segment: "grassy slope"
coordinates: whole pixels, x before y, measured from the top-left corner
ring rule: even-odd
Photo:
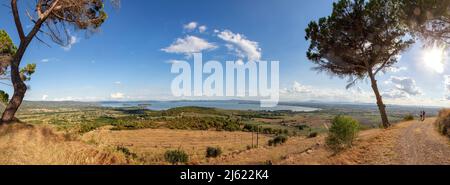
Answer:
[[[124,164],[132,162],[126,158],[123,154],[112,150],[100,149],[88,145],[69,135],[57,133],[54,132],[52,128],[41,126],[36,126],[21,124],[15,124],[11,125],[4,125],[0,127],[0,164]]]

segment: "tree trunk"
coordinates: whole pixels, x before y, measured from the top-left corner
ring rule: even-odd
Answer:
[[[18,50],[16,54],[11,62],[11,80],[13,85],[14,91],[14,93],[11,99],[6,107],[5,112],[4,110],[1,120],[1,124],[6,124],[11,123],[18,120],[15,119],[15,114],[20,106],[22,102],[26,92],[27,88],[20,76],[19,66],[26,49],[29,43],[29,41],[27,42],[21,42],[21,43]]]
[[[378,88],[377,81],[372,71],[370,69],[369,71],[369,75],[371,82],[371,86],[375,94],[377,101],[378,108],[381,116],[382,123],[384,128],[387,128],[391,126],[388,120],[387,114],[386,111],[386,107],[383,102],[382,100],[382,96],[381,96]]]
[[[26,92],[27,91],[27,87],[21,78],[20,71],[20,64],[24,54],[27,48],[37,33],[39,32],[42,25],[47,19],[50,14],[57,5],[59,1],[54,1],[50,7],[43,13],[38,11],[39,17],[34,26],[27,36],[24,34],[18,11],[17,4],[17,0],[12,0],[11,5],[12,11],[17,29],[19,33],[20,43],[19,47],[16,53],[11,62],[11,79],[14,89],[14,93],[5,110],[3,113],[0,124],[7,124],[16,121],[15,115],[23,100]]]

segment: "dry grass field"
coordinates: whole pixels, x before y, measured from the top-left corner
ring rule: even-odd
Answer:
[[[341,153],[335,154],[326,148],[325,141],[326,133],[314,138],[307,138],[303,136],[291,136],[286,143],[276,146],[268,146],[267,142],[271,137],[267,135],[260,135],[260,146],[256,148],[248,148],[252,142],[252,135],[248,132],[207,131],[159,129],[146,129],[113,131],[106,127],[89,132],[80,136],[61,133],[49,126],[17,124],[0,127],[0,164],[100,164],[104,165],[119,164],[168,164],[164,159],[164,154],[167,150],[182,149],[188,154],[190,159],[188,164],[211,164],[215,165],[232,164],[238,165],[245,164],[253,165],[264,164],[312,165],[335,164],[444,164],[450,163],[448,157],[450,150],[448,139],[438,134],[433,124],[436,119],[427,119],[426,122],[413,121],[403,122],[388,129],[374,129],[361,131],[353,147]],[[207,146],[219,147],[223,150],[223,154],[216,158],[207,159],[205,155]],[[253,142],[256,143],[256,135]]]
[[[248,132],[205,131],[182,130],[160,129],[148,129],[132,130],[112,131],[107,128],[103,128],[83,135],[82,140],[86,142],[99,146],[122,146],[128,148],[132,152],[137,154],[142,162],[146,164],[167,164],[164,160],[164,154],[167,150],[176,149],[182,149],[190,156],[190,164],[196,164],[209,163],[205,156],[207,147],[221,147],[224,156],[244,152],[252,143],[252,134]],[[271,137],[260,134],[259,137],[259,146],[265,146]],[[256,133],[253,136],[253,142],[256,146]]]
[[[21,124],[13,124],[13,125],[0,126],[0,164],[14,165],[18,164],[19,165],[64,165],[75,164],[79,165],[94,164],[110,165],[111,164],[122,164],[133,163],[122,154],[112,150],[96,148],[86,144],[69,135],[54,132],[52,128],[44,126],[36,126]]]

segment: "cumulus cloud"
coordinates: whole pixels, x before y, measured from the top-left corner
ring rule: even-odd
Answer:
[[[125,98],[125,95],[122,93],[118,92],[117,93],[113,93],[109,96],[113,99],[121,99]]]
[[[371,102],[374,100],[373,93],[367,92],[360,88],[348,89],[343,88],[341,89],[322,88],[304,85],[298,82],[294,82],[291,87],[282,89],[280,89],[280,94],[282,99],[286,100],[305,101],[313,100],[324,101],[329,101],[350,102]]]
[[[184,29],[188,31],[192,31],[197,28],[198,24],[197,22],[191,22],[183,26]]]
[[[200,33],[202,33],[206,31],[207,29],[208,28],[204,25],[203,25],[198,28]]]
[[[169,53],[184,54],[188,56],[190,56],[194,53],[198,53],[203,51],[206,50],[212,50],[218,48],[215,44],[207,42],[206,40],[193,36],[188,35],[184,38],[179,38],[167,48],[163,48],[162,51]]]
[[[312,92],[311,88],[312,89],[311,87],[303,85],[296,81],[294,83],[291,91],[297,93],[310,93]]]
[[[48,99],[48,95],[44,94],[42,97],[42,101],[43,99],[44,101]]]
[[[225,30],[220,32],[217,36],[224,41],[228,43],[227,45],[226,45],[228,49],[234,52],[237,56],[241,57],[245,57],[250,61],[256,61],[260,60],[262,55],[261,53],[261,49],[259,46],[258,42],[253,41],[249,40],[243,35],[238,33],[234,33],[229,30]]]
[[[243,60],[240,59],[236,61],[236,64],[239,65],[244,65],[245,64]]]
[[[395,88],[391,90],[384,93],[386,97],[393,97],[391,98],[400,97],[406,97],[420,95],[422,94],[422,91],[417,86],[415,81],[411,78],[407,77],[403,77],[391,76],[391,77],[387,82],[386,80],[386,84],[392,84]]]
[[[392,89],[388,91],[382,93],[382,96],[386,98],[395,99],[405,98],[409,97],[409,94],[403,91],[396,89]]]

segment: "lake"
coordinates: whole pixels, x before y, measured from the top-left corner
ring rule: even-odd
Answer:
[[[150,110],[167,110],[172,108],[181,107],[191,106],[212,108],[216,108],[228,110],[242,110],[265,111],[278,111],[283,110],[299,112],[310,112],[315,111],[321,109],[315,108],[298,106],[286,105],[279,105],[275,107],[269,107],[271,108],[264,107],[260,107],[260,104],[256,102],[236,101],[143,101],[141,102],[103,102],[100,104],[104,107],[134,107],[141,106],[145,107]]]

